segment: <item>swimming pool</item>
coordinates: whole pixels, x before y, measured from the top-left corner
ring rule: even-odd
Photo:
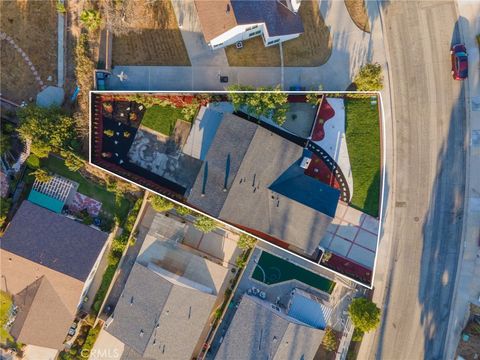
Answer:
[[[290,262],[271,254],[263,251],[257,265],[253,271],[252,278],[268,285],[275,284],[295,279],[308,285],[330,294],[331,294],[335,286],[335,282],[329,280],[321,276],[309,271]]]

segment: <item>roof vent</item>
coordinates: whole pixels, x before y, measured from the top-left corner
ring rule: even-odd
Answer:
[[[311,161],[311,158],[305,156],[305,158],[304,156],[300,165],[300,167],[304,169],[308,169],[309,166]]]
[[[144,333],[143,329],[141,329],[139,335],[141,337],[143,337]]]

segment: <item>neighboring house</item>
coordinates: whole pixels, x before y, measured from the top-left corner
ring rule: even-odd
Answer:
[[[301,359],[306,360],[313,359],[322,341],[324,334],[324,330],[312,326],[292,317],[275,305],[246,294],[242,298],[214,359],[220,360],[267,359],[278,360]]]
[[[216,1],[208,0],[194,0],[205,40],[212,49],[217,49],[261,35],[265,46],[271,46],[298,37],[304,30],[301,18],[297,13],[300,1],[296,0],[225,0]]]
[[[275,243],[282,242],[283,246],[307,256],[313,256],[335,214],[340,195],[339,191],[305,174],[305,170],[301,165],[302,159],[307,155],[303,147],[262,127],[231,114],[225,114],[206,155],[204,164],[188,197],[187,202],[217,218],[224,220]],[[238,209],[248,209],[248,211],[238,211]]]
[[[136,262],[132,269],[122,294],[117,304],[113,316],[106,322],[106,331],[122,342],[123,346],[122,360],[132,359],[157,359],[180,360],[191,359],[203,330],[209,319],[217,296],[212,294],[213,290],[195,282],[167,271],[151,263],[146,266]]]
[[[107,245],[108,234],[97,230],[25,200],[19,208],[0,241],[1,277],[1,289],[11,294],[18,311],[10,331],[15,340],[21,343],[49,349],[60,350],[64,348],[63,342],[90,285]]]

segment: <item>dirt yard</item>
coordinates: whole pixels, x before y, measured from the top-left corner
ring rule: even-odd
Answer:
[[[331,54],[332,48],[330,33],[329,29],[325,24],[319,8],[319,1],[302,1],[299,12],[303,22],[304,29],[304,33],[297,38],[283,43],[284,61],[285,66],[298,67],[313,67],[322,65],[327,62]]]
[[[329,29],[325,24],[320,12],[318,0],[310,1],[306,0],[301,3],[299,14],[302,19],[305,31],[297,38],[283,43],[284,65],[291,67],[312,67],[319,66],[327,62],[331,54],[331,42]],[[228,61],[230,66],[264,67],[275,66],[280,66],[280,55],[278,46],[264,47],[261,37],[257,37],[243,42],[244,48],[237,50],[234,45],[230,46],[225,49]]]
[[[365,0],[345,0],[345,5],[350,16],[355,24],[360,30],[370,33],[370,28],[367,10],[365,4]]]
[[[5,33],[1,40],[1,66],[0,91],[5,98],[18,102],[31,99],[35,100],[35,96],[41,89],[40,79],[46,85],[56,85],[57,77],[57,14],[54,0],[36,1],[15,0],[17,1],[0,1],[0,24],[1,32]],[[51,81],[47,80],[51,75]]]
[[[225,48],[226,55],[230,66],[250,66],[273,67],[277,67],[281,65],[279,47],[278,45],[267,47],[265,47],[261,35],[254,38],[243,42],[243,48],[237,49],[235,45],[232,45]]]
[[[115,36],[113,40],[112,59],[113,65],[155,65],[190,66],[190,61],[177,22],[173,8],[170,0],[165,0],[153,2],[145,0],[139,0],[134,10],[138,13],[134,15],[138,20],[138,24],[132,24],[140,31],[133,31],[125,35]]]

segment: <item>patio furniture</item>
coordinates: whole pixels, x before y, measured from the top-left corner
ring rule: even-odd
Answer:
[[[266,298],[266,293],[264,291],[260,291],[259,296],[261,299],[265,300]]]

